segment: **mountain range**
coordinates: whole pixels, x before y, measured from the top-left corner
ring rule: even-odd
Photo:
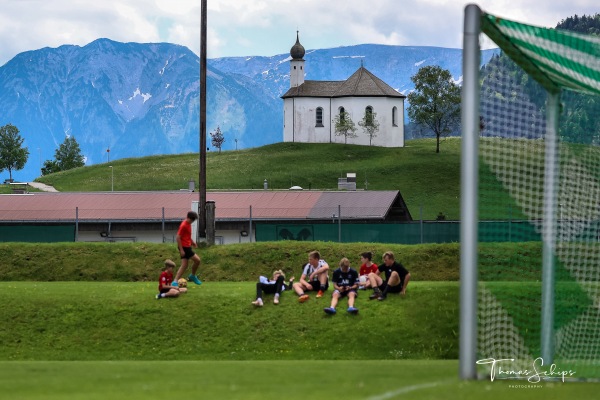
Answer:
[[[18,127],[30,154],[25,169],[13,172],[13,178],[19,181],[32,180],[39,175],[44,160],[54,159],[55,151],[67,135],[75,137],[88,165],[108,162],[115,159],[161,154],[175,154],[199,151],[199,57],[185,47],[167,43],[122,43],[99,38],[85,46],[66,45],[20,53],[0,68],[0,126],[10,123]],[[280,97],[289,87],[289,52],[269,57],[228,57],[207,60],[207,132],[212,132],[219,126],[225,138],[222,150],[242,149],[283,141],[283,103]],[[362,65],[404,95],[414,89],[410,78],[424,65],[437,65],[449,70],[457,82],[461,82],[462,49],[365,44],[327,49],[306,50],[306,80],[345,80]],[[499,50],[494,49],[482,51],[482,66]],[[210,149],[210,135],[206,139]]]

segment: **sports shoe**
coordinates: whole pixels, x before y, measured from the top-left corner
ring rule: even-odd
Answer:
[[[202,284],[202,280],[201,282],[196,275],[190,274],[188,278],[189,281],[193,281],[196,285],[200,285]]]
[[[252,304],[258,307],[262,307],[263,306],[263,302],[261,298],[260,298],[256,299],[256,300],[252,302]]]
[[[324,308],[324,312],[327,314],[332,315],[336,314],[336,309],[331,307],[326,307],[328,308]]]
[[[276,305],[280,304],[279,303],[279,295],[275,295],[274,298],[273,303]]]
[[[160,293],[158,295],[157,293],[155,297],[157,300],[161,299]]]
[[[357,308],[353,307],[348,307],[347,312],[351,314],[357,314],[359,310]]]
[[[301,304],[302,303],[306,301],[310,298],[309,295],[305,294],[304,294],[300,296],[299,296],[298,300]]]
[[[369,300],[380,299],[378,298],[382,295],[380,293],[376,292],[373,293],[373,294],[369,296]]]
[[[174,280],[171,282],[171,286],[176,287],[180,286],[179,285],[177,281],[178,280]]]
[[[324,294],[322,290],[319,290],[316,296],[316,298],[319,298],[323,297],[323,293]]]
[[[383,301],[386,300],[387,296],[382,294],[382,295],[379,296],[377,300],[379,301]]]

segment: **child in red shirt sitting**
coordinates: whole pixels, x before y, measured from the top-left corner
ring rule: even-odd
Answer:
[[[182,293],[187,292],[187,288],[179,287],[172,285],[173,277],[173,271],[175,264],[172,260],[168,259],[164,261],[164,267],[160,276],[158,288],[159,292],[156,296],[156,300],[166,297],[178,297]]]
[[[361,255],[361,262],[362,264],[359,271],[359,289],[365,290],[370,287],[370,282],[367,276],[371,273],[377,273],[378,269],[378,265],[372,262],[372,252],[362,252]]]

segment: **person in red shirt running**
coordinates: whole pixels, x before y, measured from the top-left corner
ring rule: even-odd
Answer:
[[[371,273],[378,273],[378,265],[372,262],[372,252],[362,252],[361,255],[361,262],[362,264],[359,271],[359,289],[365,290],[371,286],[368,276]]]
[[[203,284],[196,275],[200,264],[200,257],[193,251],[192,246],[197,247],[196,243],[192,238],[192,223],[198,219],[198,214],[193,211],[189,211],[185,220],[182,221],[177,233],[176,239],[181,258],[181,265],[172,284],[173,286],[177,286],[178,281],[186,271],[188,266],[189,260],[193,260],[193,264],[191,273],[188,277],[188,279],[198,285]]]
[[[185,288],[181,288],[172,285],[173,277],[173,271],[175,264],[172,260],[168,259],[164,263],[164,267],[161,274],[159,278],[159,283],[158,288],[159,292],[156,296],[156,300],[167,297],[178,297],[182,293],[184,293],[188,290]]]

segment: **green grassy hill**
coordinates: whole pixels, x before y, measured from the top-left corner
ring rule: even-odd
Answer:
[[[459,219],[460,138],[449,138],[441,142],[441,153],[435,154],[435,139],[408,140],[405,148],[389,148],[336,144],[280,143],[241,151],[211,152],[207,153],[207,190],[240,190],[263,189],[263,181],[267,178],[270,189],[286,189],[297,184],[305,189],[324,190],[337,189],[337,179],[351,172],[357,173],[357,188],[373,190],[400,190],[414,218],[419,218],[421,206],[424,219],[434,219],[441,211],[450,219]],[[191,178],[198,184],[199,163],[198,154],[184,154],[115,160],[109,163],[88,166],[41,177],[35,180],[54,186],[58,191],[111,191],[111,180],[116,191],[178,190],[188,188],[188,182]]]

